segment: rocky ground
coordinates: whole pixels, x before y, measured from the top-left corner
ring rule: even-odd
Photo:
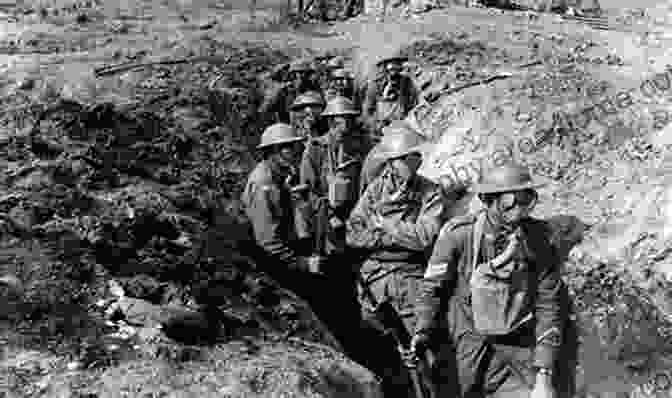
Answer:
[[[534,138],[535,150],[520,155],[535,171],[555,181],[544,193],[538,216],[553,220],[558,246],[568,254],[565,277],[570,286],[584,340],[579,369],[579,394],[631,391],[665,368],[670,347],[669,220],[669,87],[662,83],[654,97],[633,94],[635,103],[576,132],[553,116],[559,110],[569,114],[639,85],[668,65],[669,13],[666,4],[642,10],[610,9],[608,31],[554,14],[457,7],[431,11],[418,19],[404,19],[396,11],[382,23],[368,15],[327,25],[291,25],[282,14],[284,2],[263,2],[250,20],[247,6],[219,1],[128,2],[44,0],[0,6],[0,61],[2,77],[0,208],[0,275],[12,274],[22,281],[23,292],[3,291],[0,302],[0,335],[4,349],[0,358],[0,388],[11,396],[78,397],[223,396],[380,397],[373,374],[339,354],[340,346],[303,301],[272,279],[273,267],[250,246],[249,233],[237,199],[244,177],[256,161],[253,148],[264,125],[256,110],[264,94],[275,86],[270,77],[277,66],[297,57],[345,54],[359,82],[365,81],[377,56],[399,49],[413,57],[409,71],[423,89],[454,88],[499,74],[506,78],[457,90],[415,110],[412,121],[436,143],[469,115],[478,114],[483,132],[498,125],[497,139]]]

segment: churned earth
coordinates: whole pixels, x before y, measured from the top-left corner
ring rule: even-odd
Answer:
[[[304,301],[274,281],[273,267],[252,246],[236,195],[256,159],[252,150],[265,124],[256,107],[275,84],[270,78],[279,66],[295,58],[344,54],[360,85],[369,76],[376,58],[400,50],[412,56],[409,71],[425,92],[442,87],[454,90],[415,110],[411,121],[437,146],[469,117],[479,118],[483,132],[498,126],[492,142],[533,138],[534,148],[522,151],[517,143],[511,153],[554,182],[543,193],[538,215],[553,222],[557,244],[568,256],[565,270],[583,340],[577,372],[578,396],[625,394],[656,396],[650,380],[667,367],[670,342],[669,253],[670,213],[670,82],[665,82],[672,28],[667,4],[636,4],[645,10],[628,10],[631,4],[606,3],[608,24],[589,25],[553,14],[451,6],[406,20],[396,9],[383,23],[368,15],[330,24],[291,25],[283,15],[284,1],[260,1],[251,20],[247,4],[218,1],[41,1],[0,4],[0,57],[2,101],[0,112],[0,226],[0,275],[17,275],[23,292],[0,292],[0,390],[13,397],[225,396],[381,397],[374,374],[341,355],[341,348]],[[569,115],[625,92],[632,92],[632,104],[594,118],[578,132],[555,116],[559,110]],[[466,149],[483,153],[473,174],[493,158],[494,147]],[[641,83],[659,73],[654,95],[642,95]],[[498,74],[504,77],[488,83],[459,88]]]

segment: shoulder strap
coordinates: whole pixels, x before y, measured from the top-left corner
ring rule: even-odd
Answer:
[[[485,212],[481,210],[476,216],[476,220],[474,225],[473,234],[472,270],[472,273],[476,268],[479,256],[481,242],[483,233],[483,229],[486,217],[485,216]]]

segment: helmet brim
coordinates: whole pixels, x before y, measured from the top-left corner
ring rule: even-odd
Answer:
[[[397,56],[399,57],[392,57],[383,59],[376,63],[377,66],[381,66],[386,65],[386,64],[395,62],[402,63],[406,62],[410,59],[407,57]]]
[[[490,184],[475,184],[470,187],[469,190],[471,193],[482,194],[495,193],[499,193],[515,191],[520,191],[528,189],[535,189],[543,187],[549,184],[547,182],[539,181],[534,181],[524,184],[515,185],[509,186],[502,186]]]
[[[289,108],[290,111],[293,111],[309,106],[323,107],[326,105],[322,103],[312,102],[307,102],[305,103],[300,103],[291,105]]]
[[[337,116],[355,116],[360,115],[360,112],[354,111],[345,111],[341,112],[327,113],[322,113],[321,115],[322,117]]]
[[[293,143],[298,142],[304,141],[307,139],[304,137],[295,137],[297,138],[287,139],[282,141],[270,143],[268,144],[261,144],[257,145],[256,149],[262,149],[271,147],[276,146]]]

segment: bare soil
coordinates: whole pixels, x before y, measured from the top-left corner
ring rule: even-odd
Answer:
[[[216,1],[45,1],[0,5],[0,58],[2,99],[0,145],[2,164],[0,274],[12,273],[24,282],[26,292],[15,297],[7,290],[0,300],[0,335],[4,350],[0,362],[0,386],[16,396],[102,396],[174,396],[265,396],[288,393],[309,397],[380,396],[372,374],[337,354],[338,345],[302,301],[263,274],[265,263],[245,246],[246,231],[236,196],[255,159],[252,150],[264,125],[255,109],[272,84],[268,78],[275,67],[297,57],[345,53],[359,83],[366,81],[378,56],[400,49],[413,56],[410,70],[417,82],[463,84],[528,61],[543,60],[543,65],[523,71],[517,78],[442,98],[439,106],[457,110],[470,104],[493,110],[544,115],[586,97],[584,86],[605,82],[610,94],[634,87],[669,63],[670,24],[667,4],[636,4],[645,11],[629,10],[615,1],[604,4],[612,30],[601,30],[551,14],[458,7],[430,11],[417,19],[404,19],[397,10],[382,23],[368,15],[329,24],[292,25],[284,14],[285,1],[262,1],[251,20],[246,4]],[[665,98],[637,105],[623,119],[628,123],[606,129],[612,141],[578,147],[558,142],[537,155],[536,169],[555,179],[538,212],[541,218],[570,215],[591,227],[585,234],[574,220],[556,224],[558,245],[568,250],[584,239],[568,256],[566,276],[587,341],[597,335],[599,344],[583,344],[579,381],[581,394],[631,390],[665,367],[665,352],[670,352],[670,307],[667,257],[669,188],[667,147],[655,143],[666,130],[653,128],[653,113],[672,110]],[[173,340],[153,329],[135,326],[132,337],[119,337],[120,324],[108,325],[96,301],[111,298],[106,281],[119,280],[128,295],[157,304],[220,312],[215,349]],[[97,77],[93,69],[109,65],[187,59],[183,64],[145,66]],[[536,99],[522,92],[544,80],[568,82],[571,93],[547,93]],[[567,73],[558,63],[569,58],[577,68]],[[291,343],[291,335],[318,345]],[[611,374],[590,373],[597,368],[614,370]],[[459,115],[441,114],[450,122]],[[257,348],[241,348],[242,340]]]

